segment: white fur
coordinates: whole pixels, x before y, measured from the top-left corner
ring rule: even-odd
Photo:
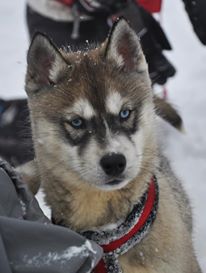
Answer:
[[[74,105],[70,111],[71,113],[71,111],[76,114],[86,119],[90,119],[95,116],[95,111],[91,104],[90,103],[87,99],[80,99],[74,103]]]
[[[57,81],[58,77],[61,72],[62,71],[67,68],[65,67],[67,66],[66,64],[61,57],[57,54],[55,54],[55,60],[53,64],[52,62],[52,66],[49,72],[49,78],[55,83]]]
[[[111,54],[115,60],[116,62],[119,66],[123,66],[124,65],[124,61],[123,57],[119,54],[116,47],[112,47],[111,50]]]
[[[124,58],[123,57],[118,51],[119,46],[121,43],[121,39],[123,39],[123,35],[126,33],[127,35],[129,32],[131,39],[132,37],[132,44],[135,49],[136,46],[136,55],[130,57],[132,58],[136,58],[137,54],[140,57],[138,61],[138,65],[136,65],[137,70],[140,72],[147,71],[148,67],[145,59],[143,55],[139,40],[139,38],[136,33],[132,30],[128,23],[124,20],[120,20],[114,30],[112,34],[109,51],[108,53],[108,57],[111,58],[116,61],[116,63],[120,66],[124,66],[125,62]]]
[[[119,220],[114,223],[109,223],[99,227],[95,227],[89,229],[91,230],[96,231],[108,231],[113,230],[117,228],[124,222],[124,219],[121,219]]]
[[[110,93],[109,94],[106,99],[106,108],[108,112],[113,114],[118,115],[121,109],[123,103],[123,99],[120,94],[119,92],[115,91]]]

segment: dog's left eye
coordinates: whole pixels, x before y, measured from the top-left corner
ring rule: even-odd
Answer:
[[[78,129],[83,128],[84,122],[84,120],[83,119],[78,117],[79,118],[75,118],[70,121],[71,126],[76,129]]]
[[[131,113],[131,110],[127,109],[123,110],[121,110],[119,114],[120,119],[123,121],[128,119]]]

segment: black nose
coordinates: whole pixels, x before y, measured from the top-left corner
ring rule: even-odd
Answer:
[[[124,170],[126,166],[126,159],[124,155],[120,154],[110,153],[112,154],[108,154],[102,157],[101,161],[100,159],[100,164],[106,174],[112,176],[116,176],[121,174]]]

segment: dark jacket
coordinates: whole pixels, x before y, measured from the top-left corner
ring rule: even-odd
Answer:
[[[91,272],[101,257],[103,250],[93,242],[87,240],[78,234],[66,228],[53,225],[41,210],[35,198],[28,190],[8,164],[0,159],[0,273],[60,273],[82,273]]]
[[[204,0],[183,0],[185,7],[191,22],[193,26],[193,28],[200,41],[205,45],[206,45],[206,1]]]

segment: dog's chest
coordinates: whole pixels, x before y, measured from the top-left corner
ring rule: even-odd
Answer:
[[[103,257],[99,264],[97,266],[95,273],[122,273],[122,267],[118,259],[122,257],[129,257],[133,251],[131,253],[130,251],[136,248],[141,242],[149,232],[152,225],[156,217],[158,204],[158,187],[157,182],[155,177],[153,177],[147,190],[140,199],[133,207],[132,211],[128,214],[125,220],[113,229],[107,230],[89,231],[83,232],[83,236],[89,239],[94,241],[102,247],[104,252]],[[140,255],[140,259],[144,260],[144,255]]]

